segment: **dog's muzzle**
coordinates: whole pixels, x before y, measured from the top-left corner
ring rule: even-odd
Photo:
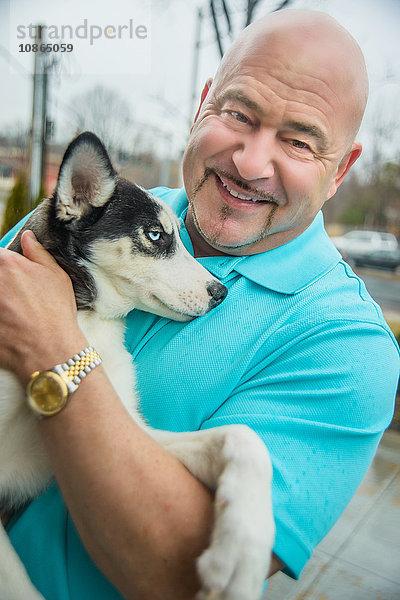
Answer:
[[[211,298],[209,302],[209,310],[213,309],[223,301],[227,295],[228,291],[226,287],[222,283],[215,281],[213,281],[208,284],[206,289],[208,293]]]

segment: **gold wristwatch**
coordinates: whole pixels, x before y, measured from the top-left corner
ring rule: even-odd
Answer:
[[[45,371],[36,371],[32,375],[26,391],[27,395],[28,404],[34,413],[39,417],[50,416],[54,415],[60,412],[66,405],[70,395],[76,390],[83,379],[97,366],[102,362],[100,356],[91,346],[83,350],[62,364],[55,365],[52,369]]]

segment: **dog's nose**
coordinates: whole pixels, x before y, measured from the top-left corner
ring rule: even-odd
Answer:
[[[227,288],[221,283],[217,281],[213,281],[208,284],[206,289],[208,293],[211,297],[209,304],[209,308],[211,309],[220,304],[225,298],[228,292]]]

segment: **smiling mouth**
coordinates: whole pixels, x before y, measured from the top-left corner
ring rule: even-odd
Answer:
[[[251,203],[272,203],[277,205],[277,201],[273,196],[269,194],[265,194],[265,196],[258,194],[252,195],[239,192],[231,187],[224,181],[221,178],[217,173],[215,173],[217,180],[230,195],[239,200]]]
[[[241,200],[243,200],[255,202],[265,202],[265,200],[259,198],[251,197],[239,193],[231,188],[221,180],[221,182],[224,188],[233,196]]]

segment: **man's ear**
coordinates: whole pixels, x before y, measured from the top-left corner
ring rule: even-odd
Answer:
[[[361,154],[362,152],[362,145],[358,142],[354,142],[352,145],[350,150],[342,160],[338,167],[335,175],[328,192],[327,199],[331,198],[336,192],[341,183],[353,164],[354,164]]]
[[[205,99],[208,94],[209,91],[212,84],[213,78],[208,78],[203,88],[201,95],[200,103],[198,109],[194,118],[194,120],[193,124],[195,123],[197,119],[202,106]],[[192,125],[191,132],[193,127]]]

